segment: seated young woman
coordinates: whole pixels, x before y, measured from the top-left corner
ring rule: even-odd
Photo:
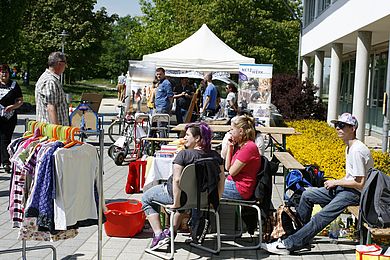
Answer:
[[[260,153],[257,146],[254,142],[256,134],[254,126],[254,119],[246,114],[232,118],[231,123],[231,128],[229,134],[232,136],[228,139],[225,160],[225,168],[228,172],[228,176],[225,182],[224,191],[222,195],[223,198],[246,200],[250,199],[253,195],[254,190],[256,186],[256,177],[261,167]]]
[[[153,239],[150,249],[153,250],[157,249],[170,242],[170,233],[169,229],[162,230],[159,215],[159,206],[152,201],[155,201],[165,204],[171,204],[170,208],[180,208],[184,203],[185,196],[183,196],[179,186],[179,183],[182,171],[184,167],[195,162],[197,159],[211,157],[215,158],[218,162],[220,166],[220,179],[218,189],[220,197],[221,197],[224,185],[224,178],[223,160],[217,152],[211,149],[211,130],[206,123],[200,122],[202,123],[193,123],[189,124],[185,127],[186,133],[184,138],[185,142],[185,150],[180,151],[175,158],[173,162],[173,174],[166,183],[152,187],[145,192],[142,197],[142,207],[154,232]],[[174,225],[175,233],[181,222],[181,214],[175,214]]]

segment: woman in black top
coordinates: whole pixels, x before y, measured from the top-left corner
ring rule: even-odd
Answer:
[[[185,126],[186,134],[184,138],[185,142],[185,150],[180,151],[175,158],[173,162],[173,175],[168,179],[167,183],[155,186],[147,190],[142,197],[142,207],[153,230],[153,240],[150,249],[154,250],[170,242],[170,233],[169,229],[162,230],[159,217],[158,203],[153,203],[156,201],[163,204],[170,204],[170,208],[180,208],[185,202],[185,197],[179,187],[179,183],[182,171],[184,167],[195,162],[197,159],[213,157],[220,167],[219,177],[220,181],[218,185],[218,189],[220,197],[222,195],[224,184],[223,160],[217,152],[211,149],[211,129],[206,123],[202,122],[198,123],[192,123]],[[181,221],[181,214],[176,214],[174,221],[174,230],[176,231]]]
[[[17,116],[15,110],[20,107],[23,103],[23,99],[22,92],[17,82],[10,80],[10,70],[8,64],[3,64],[0,68],[0,161],[5,171],[10,172],[10,166],[9,155],[7,151],[7,147],[11,141],[12,137],[17,121]]]

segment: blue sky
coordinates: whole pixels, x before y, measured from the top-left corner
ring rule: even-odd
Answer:
[[[141,12],[138,0],[97,0],[97,4],[95,5],[95,9],[101,9],[99,8],[104,7],[106,8],[109,15],[116,13],[117,14],[121,17],[128,15],[134,16],[139,15],[141,15]]]

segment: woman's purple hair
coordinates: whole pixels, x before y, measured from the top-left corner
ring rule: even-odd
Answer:
[[[202,122],[199,122],[195,123],[191,123],[186,125],[185,127],[185,131],[187,131],[189,128],[193,136],[200,136],[201,138],[201,146],[204,151],[210,151],[211,149],[211,140],[212,132],[210,128],[207,123]]]

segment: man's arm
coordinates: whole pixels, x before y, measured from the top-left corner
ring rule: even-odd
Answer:
[[[337,180],[329,180],[324,183],[324,187],[328,189],[331,189],[336,187],[337,186],[341,186],[347,188],[352,188],[356,189],[361,190],[363,189],[366,177],[364,176],[357,176],[359,177],[355,177],[355,179],[351,180],[347,180],[344,178]]]
[[[57,115],[56,107],[52,104],[49,103],[47,106],[48,115],[49,119],[49,123],[54,124],[59,124],[58,118]]]
[[[174,208],[178,208],[181,206],[180,204],[181,190],[179,186],[179,182],[181,177],[182,171],[184,167],[178,164],[174,164],[173,167],[173,203],[170,207]]]
[[[205,101],[203,105],[203,112],[205,112],[207,107],[208,107],[208,105],[210,101],[210,96],[207,96]]]

